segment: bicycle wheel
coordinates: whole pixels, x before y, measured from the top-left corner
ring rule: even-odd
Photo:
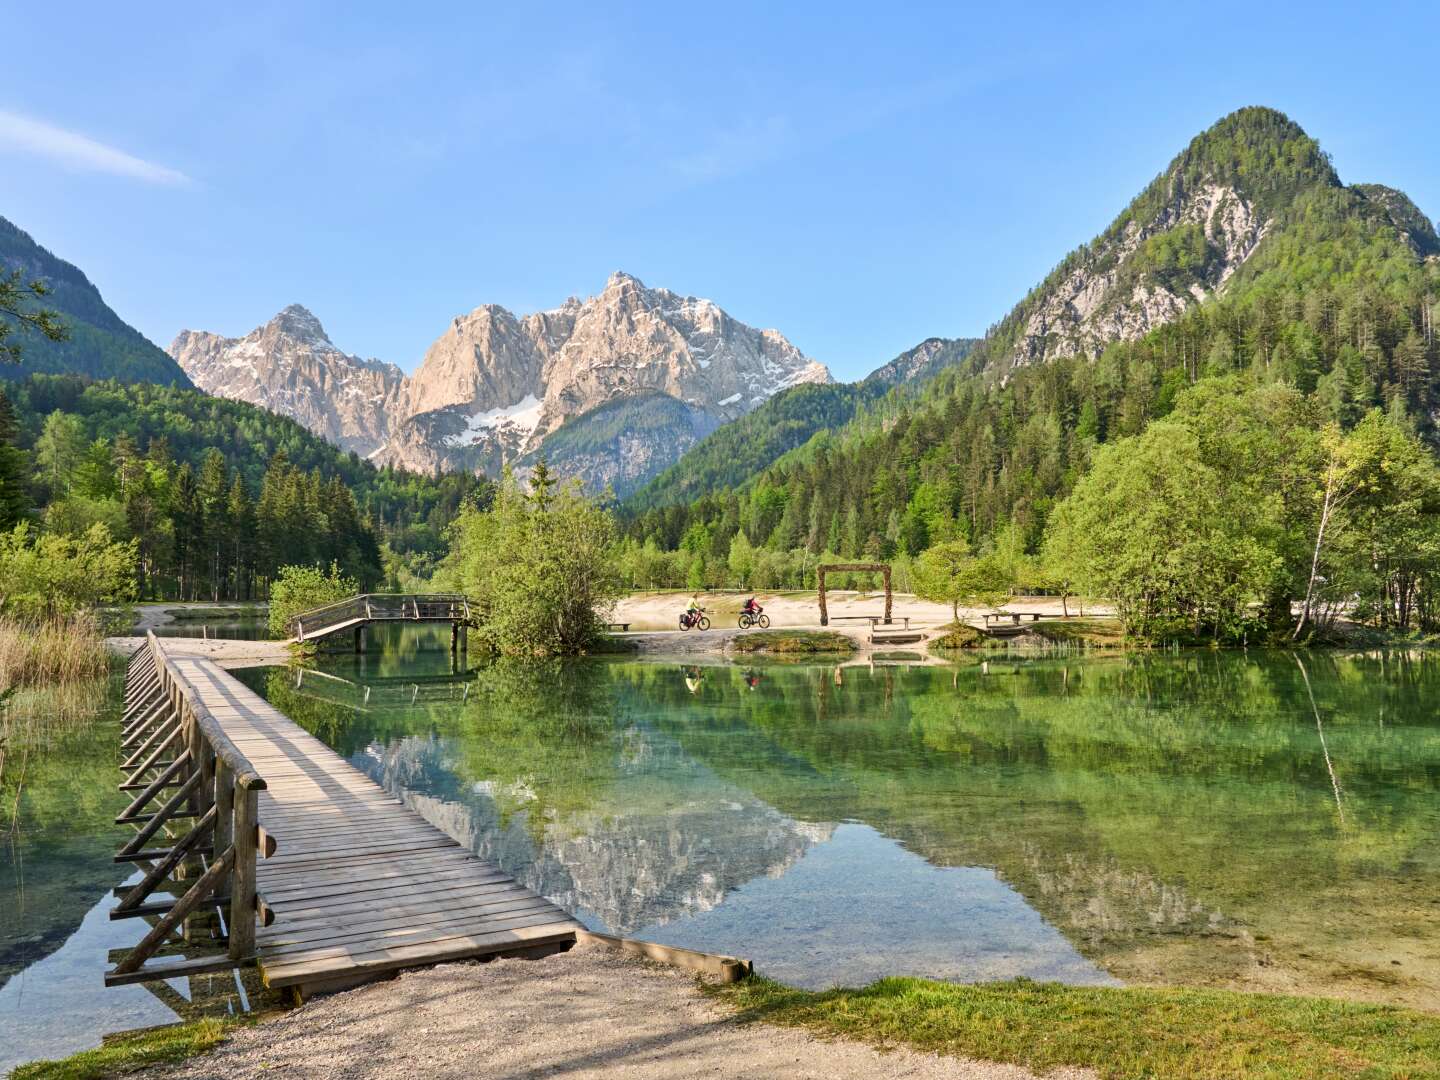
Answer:
[[[738,625],[741,630],[749,628],[751,624],[749,615],[742,613],[738,618]]]
[[[699,629],[703,631],[706,631],[710,629],[710,620],[705,616],[701,616],[698,623]]]
[[[767,615],[761,614],[758,618],[758,625],[763,629],[768,629],[770,625],[770,621]]]
[[[679,620],[679,627],[681,631],[687,631],[690,627],[688,622],[684,616],[681,616]]]

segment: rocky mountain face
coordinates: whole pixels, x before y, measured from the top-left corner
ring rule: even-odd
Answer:
[[[669,465],[695,440],[791,385],[831,382],[827,368],[805,356],[776,330],[758,330],[735,320],[711,301],[649,288],[631,275],[616,272],[599,295],[524,317],[490,304],[455,319],[427,351],[416,374],[406,379],[395,367],[348,356],[332,346],[315,317],[296,305],[241,340],[185,330],[175,339],[170,351],[201,388],[213,393],[253,402],[286,415],[379,463],[423,471],[468,470],[497,476],[502,466],[536,454],[548,438],[582,417],[598,412],[575,437],[556,444],[558,471],[582,476],[589,487],[633,487]],[[644,421],[628,431],[616,427],[628,412]]]
[[[666,394],[656,392],[615,400],[572,419],[546,437],[537,448],[524,456],[516,467],[517,475],[526,475],[540,456],[564,475],[579,477],[587,490],[601,491],[607,488],[623,498],[671,464],[723,423],[713,412],[687,404]]]
[[[741,416],[780,390],[804,382],[830,382],[828,369],[806,357],[776,330],[757,330],[733,319],[711,301],[648,288],[631,275],[616,272],[599,295],[583,301],[573,298],[555,310],[519,317],[491,304],[460,318],[432,345],[408,387],[405,420],[376,460],[423,469],[484,469],[536,451],[546,437],[577,417],[627,399],[664,394],[694,418],[693,428],[705,428]],[[587,471],[632,485],[676,459],[683,448],[664,440],[613,448]]]
[[[318,319],[301,305],[292,305],[242,338],[225,338],[209,332],[182,330],[168,350],[199,389],[214,395],[258,405],[291,418],[340,447],[369,455],[386,442],[405,388],[405,377],[398,367],[345,354],[331,343]]]

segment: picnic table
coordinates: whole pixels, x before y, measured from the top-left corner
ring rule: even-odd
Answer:
[[[1019,625],[1024,617],[1028,616],[1032,622],[1037,621],[1044,617],[1044,613],[1036,612],[1015,612],[1006,611],[985,613],[983,617],[988,627],[992,622],[999,623],[1009,622],[1014,625]]]
[[[905,629],[909,629],[910,618],[906,616],[895,617],[887,622],[882,615],[834,615],[829,617],[831,622],[844,620],[855,621],[868,621],[873,629],[880,625],[893,625],[897,623],[903,623]]]

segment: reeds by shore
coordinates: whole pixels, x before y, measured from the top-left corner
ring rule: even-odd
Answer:
[[[24,748],[40,748],[50,738],[91,720],[105,704],[104,682],[112,667],[95,617],[89,613],[42,621],[0,620],[0,785],[5,780],[6,760]]]
[[[13,621],[0,618],[0,693],[20,688],[65,686],[92,680],[108,673],[109,661],[96,618],[88,612],[67,617],[40,621]]]

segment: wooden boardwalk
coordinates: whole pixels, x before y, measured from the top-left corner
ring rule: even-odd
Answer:
[[[297,988],[302,995],[356,984],[397,969],[468,957],[545,951],[569,946],[581,925],[561,909],[520,884],[424,820],[248,688],[207,659],[173,654],[168,658],[187,698],[204,706],[266,783],[258,798],[258,822],[264,833],[276,840],[276,853],[255,863],[256,893],[275,918],[255,934],[255,958],[267,986]]]

